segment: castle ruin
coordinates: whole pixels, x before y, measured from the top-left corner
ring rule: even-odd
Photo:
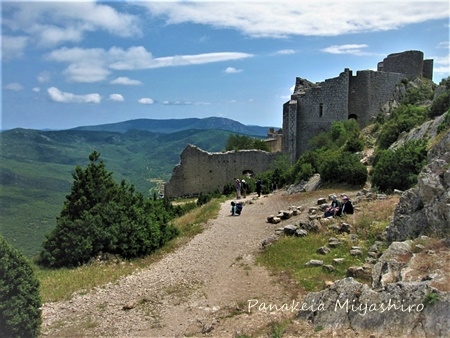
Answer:
[[[269,130],[267,142],[272,152],[253,150],[232,151],[223,153],[209,153],[189,144],[181,154],[181,163],[174,168],[171,179],[164,186],[164,195],[170,198],[189,196],[212,192],[217,189],[221,192],[225,185],[233,182],[234,178],[241,178],[246,175],[253,176],[270,169],[270,164],[281,152],[287,155],[292,164],[308,149],[308,143],[315,135],[328,130],[332,123],[354,118],[362,128],[369,123],[372,117],[378,114],[382,106],[392,98],[396,86],[404,79],[412,80],[420,76],[432,80],[433,60],[424,60],[422,51],[407,51],[389,55],[377,65],[377,71],[368,70],[358,71],[355,76],[348,67],[336,78],[327,79],[323,82],[316,83],[297,77],[294,91],[290,100],[283,105],[283,125],[281,130]]]
[[[272,153],[259,150],[250,150],[230,151],[222,153],[212,153],[204,151],[193,145],[188,145],[183,151],[180,156],[180,163],[174,168],[171,179],[164,186],[164,195],[170,198],[189,196],[195,196],[201,193],[210,193],[217,189],[222,192],[225,185],[234,183],[234,178],[241,178],[247,175],[253,176],[270,169],[270,163],[280,153]]]
[[[353,118],[357,120],[361,128],[367,125],[371,117],[378,114],[382,106],[391,98],[395,88],[404,78],[412,80],[418,77],[423,77],[432,80],[433,66],[433,60],[424,60],[423,51],[407,51],[399,53],[391,54],[377,64],[377,71],[368,70],[358,71],[354,76],[351,70],[347,68],[337,77],[318,83],[313,83],[301,78],[296,78],[295,88],[290,100],[283,105],[283,127],[282,152],[288,155],[289,160],[293,163],[308,149],[308,143],[315,135],[328,130],[332,123],[336,121],[342,121]]]

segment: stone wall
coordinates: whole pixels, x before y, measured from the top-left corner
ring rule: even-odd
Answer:
[[[428,74],[424,74],[424,65],[423,52],[419,51],[407,51],[399,53],[394,53],[387,56],[379,66],[383,72],[391,72],[400,73],[404,74],[411,80],[417,77],[421,77]],[[427,73],[429,72],[429,59],[427,62]]]
[[[282,143],[283,133],[282,129],[276,130],[274,128],[270,128],[267,135],[267,139],[265,141],[269,148],[270,152],[281,152],[282,150]]]
[[[298,81],[293,95],[293,99],[285,104],[283,108],[283,129],[285,133],[283,141],[287,144],[283,146],[283,151],[290,153],[291,162],[293,162],[304,152],[308,149],[308,143],[313,136],[319,133],[327,130],[332,122],[338,120],[348,119],[348,96],[349,80],[351,72],[347,69],[336,78],[329,79],[319,84],[314,85],[308,82],[308,88],[303,87],[304,82],[300,83]]]
[[[391,97],[396,85],[404,78],[404,74],[386,72],[364,71],[358,71],[356,75],[350,78],[348,117],[356,118],[361,128],[369,123],[372,116],[376,116],[379,112],[383,104]]]
[[[211,153],[204,151],[197,147],[189,144],[180,155],[180,164],[174,168],[171,179],[165,185],[165,196],[172,198],[197,195],[201,193],[209,193],[219,189],[222,193],[223,187],[227,184],[233,184],[234,178],[242,178],[246,173],[250,173],[254,175],[270,169],[270,163],[280,154],[256,150],[249,150],[233,151],[221,153]]]

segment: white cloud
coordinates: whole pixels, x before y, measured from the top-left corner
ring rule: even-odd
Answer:
[[[122,102],[124,101],[124,97],[120,94],[112,94],[108,96],[111,101]]]
[[[148,69],[167,67],[176,66],[195,65],[233,60],[238,60],[254,56],[251,54],[236,52],[227,52],[207,53],[192,55],[180,55],[154,58],[144,47],[140,46],[138,47],[132,47],[127,50],[125,50],[118,48],[111,48],[108,54],[110,57],[112,62],[109,66],[110,68],[118,70],[125,70]]]
[[[96,82],[105,80],[112,70],[133,70],[150,69],[164,67],[188,65],[196,65],[209,63],[243,59],[254,56],[252,54],[233,52],[226,52],[208,53],[193,55],[183,55],[155,58],[142,46],[135,46],[125,49],[113,47],[108,50],[97,48],[88,49],[78,48],[66,48],[66,47],[51,51],[46,57],[47,60],[60,62],[69,64],[64,73],[69,81],[78,82]],[[128,78],[119,78],[123,82]]]
[[[101,103],[101,96],[97,93],[88,94],[84,95],[78,95],[71,93],[63,92],[58,89],[54,87],[50,87],[47,91],[52,101],[66,103]]]
[[[134,80],[127,77],[119,77],[115,79],[111,81],[110,80],[110,84],[128,85],[141,85],[142,83],[142,82],[138,80]]]
[[[369,47],[365,44],[346,44],[344,45],[335,45],[322,49],[323,52],[334,54],[343,54],[362,55],[367,55],[367,53],[363,52],[362,49]]]
[[[448,75],[450,72],[450,61],[449,56],[443,57],[439,57],[435,56],[430,58],[434,60],[433,63],[433,69],[434,73]]]
[[[127,13],[121,13],[112,7],[106,4],[97,3],[93,1],[58,1],[60,2],[49,1],[21,2],[23,1],[11,2],[2,3],[3,8],[3,12],[9,14],[3,17],[3,23],[7,29],[29,35],[36,44],[42,47],[48,47],[67,42],[78,42],[82,40],[87,32],[102,30],[123,37],[139,36],[142,34],[138,17]]]
[[[201,101],[197,102],[187,101],[180,100],[172,101],[167,100],[160,102],[164,105],[179,105],[177,106],[186,105],[209,105],[212,103],[208,102],[205,102]]]
[[[219,2],[189,1],[173,3],[169,2],[152,2],[137,2],[132,4],[146,7],[152,15],[164,18],[168,24],[179,24],[189,22],[209,25],[220,28],[231,28],[253,37],[284,37],[293,35],[316,36],[335,36],[344,34],[392,30],[409,24],[449,17],[449,7],[447,2],[433,2],[433,6],[426,2],[407,2],[401,1],[395,2],[379,1],[375,2],[341,1],[303,1],[295,5],[292,1],[257,2],[253,1],[237,2]]]
[[[48,72],[45,71],[38,74],[37,79],[39,83],[45,83],[51,80],[51,76],[49,72]]]
[[[93,62],[93,63],[81,61],[82,62],[72,64],[62,73],[67,77],[69,81],[76,82],[80,82],[89,83],[103,81],[111,72],[103,67],[101,64]]]
[[[18,91],[20,91],[24,89],[22,85],[20,83],[14,82],[12,83],[10,83],[4,86],[3,88],[7,90]]]
[[[450,47],[450,43],[449,41],[446,41],[439,43],[438,48],[442,48],[449,49]]]
[[[4,35],[6,36],[2,36],[2,42],[1,40],[2,50],[1,48],[2,53],[1,58],[4,60],[8,60],[22,57],[28,41],[28,37],[22,36],[8,36]]]
[[[225,69],[225,73],[231,74],[234,73],[238,73],[242,72],[242,69],[237,69],[233,67],[228,67]]]
[[[86,83],[102,81],[111,73],[106,66],[105,61],[107,54],[104,50],[99,48],[89,49],[85,49],[76,47],[78,48],[63,48],[50,52],[46,57],[47,60],[69,63],[69,66],[63,71],[69,81],[78,82],[84,82]]]
[[[31,91],[38,93],[40,92],[40,88],[39,87],[35,87],[31,89],[33,90]]]
[[[138,100],[139,103],[144,104],[150,105],[154,103],[154,100],[150,98],[142,98]]]
[[[275,54],[285,55],[289,55],[297,53],[296,52],[296,51],[291,49],[287,49],[285,50],[281,50],[276,52]]]

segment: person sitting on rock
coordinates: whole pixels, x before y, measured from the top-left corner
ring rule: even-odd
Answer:
[[[326,210],[324,214],[325,219],[326,218],[329,217],[333,217],[340,214],[341,207],[342,205],[340,201],[338,201],[336,195],[332,195],[332,200],[331,204]]]
[[[341,216],[345,214],[352,214],[354,213],[354,209],[352,203],[348,197],[349,196],[344,195],[342,198],[343,201],[342,204],[341,210],[339,215]]]

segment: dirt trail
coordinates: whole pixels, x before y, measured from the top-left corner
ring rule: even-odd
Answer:
[[[83,295],[78,295],[68,301],[44,304],[42,334],[49,337],[75,336],[156,337],[206,336],[221,337],[232,337],[242,335],[254,335],[274,321],[293,317],[293,313],[280,311],[264,312],[253,308],[248,312],[249,300],[257,299],[259,303],[282,305],[294,301],[299,295],[285,287],[263,267],[256,264],[255,259],[262,241],[272,235],[277,226],[266,223],[266,217],[292,205],[308,205],[317,199],[311,197],[309,201],[300,201],[301,193],[293,197],[277,195],[262,197],[245,206],[242,216],[229,217],[230,201],[223,203],[217,219],[210,221],[203,232],[194,237],[191,241],[145,269],[124,278],[113,284],[107,284]],[[302,330],[311,330],[306,323],[299,324]]]

